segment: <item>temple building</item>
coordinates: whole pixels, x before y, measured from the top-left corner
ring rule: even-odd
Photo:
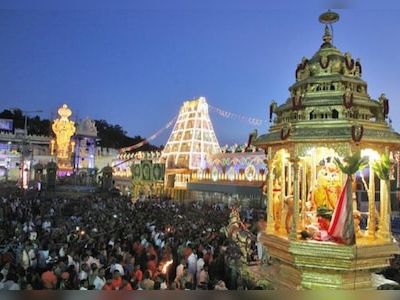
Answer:
[[[15,129],[8,131],[0,131],[0,180],[7,180],[16,181],[21,179],[21,173],[25,177],[28,185],[29,180],[34,178],[34,167],[38,164],[44,165],[52,159],[49,148],[50,140],[47,136],[29,135],[25,135],[25,131],[22,129]],[[25,164],[26,168],[22,168],[23,164]]]
[[[388,122],[389,100],[383,93],[376,100],[369,96],[367,83],[362,79],[363,71],[361,62],[348,52],[343,53],[333,45],[332,23],[339,19],[338,14],[329,11],[320,16],[320,21],[326,25],[322,45],[311,58],[302,58],[295,71],[295,83],[289,87],[290,97],[279,106],[274,100],[270,106],[270,116],[272,123],[268,132],[256,138],[252,144],[265,150],[268,173],[267,177],[268,219],[263,241],[273,259],[273,269],[268,278],[279,288],[307,289],[324,288],[357,289],[371,287],[371,273],[389,265],[389,259],[400,251],[392,236],[390,221],[390,183],[395,155],[400,147],[400,135],[392,129]],[[367,191],[368,199],[367,211],[363,212],[357,203],[356,185],[361,186]],[[359,225],[362,213],[367,216],[367,224],[363,228]]]
[[[204,168],[199,169],[188,184],[189,198],[200,201],[224,203],[229,206],[236,205],[244,207],[265,208],[265,196],[264,192],[266,177],[265,152],[255,147],[246,145],[234,145],[230,147],[224,146],[221,153],[209,156],[207,160]]]
[[[194,174],[200,169],[205,168],[206,161],[208,157],[221,152],[209,115],[208,109],[208,105],[204,96],[197,99],[184,102],[179,112],[179,115],[171,134],[163,151],[162,157],[165,162],[165,188],[172,197],[177,198],[183,198],[187,197],[187,183],[191,181]]]
[[[73,139],[75,145],[73,163],[75,172],[78,176],[81,183],[93,183],[95,179],[96,171],[96,166],[95,161],[97,150],[96,152],[97,136],[97,130],[94,121],[88,118],[85,118],[78,123],[76,132]]]
[[[264,191],[266,178],[265,152],[251,145],[250,140],[255,137],[255,132],[251,134],[246,144],[220,147],[218,143],[208,111],[208,105],[204,96],[194,100],[184,102],[180,110],[179,115],[164,150],[160,152],[132,152],[120,153],[112,163],[115,186],[124,194],[129,194],[134,198],[153,195],[166,196],[178,200],[190,199],[211,202],[224,202],[229,205],[234,204],[250,207],[265,207],[265,195]]]

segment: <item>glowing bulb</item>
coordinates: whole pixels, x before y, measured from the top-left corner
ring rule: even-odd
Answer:
[[[364,157],[368,157],[371,162],[374,161],[379,160],[380,158],[380,156],[378,152],[374,150],[370,149],[364,149],[362,150],[361,151],[361,156]]]

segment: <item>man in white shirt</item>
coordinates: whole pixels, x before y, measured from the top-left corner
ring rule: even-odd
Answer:
[[[81,271],[79,273],[79,279],[80,281],[85,280],[87,280],[88,279],[89,267],[86,263],[82,263],[81,267]]]
[[[203,253],[201,252],[198,254],[197,267],[196,273],[197,283],[201,282],[199,280],[200,272],[201,272],[203,268],[205,263],[203,257]]]
[[[102,290],[102,289],[106,282],[105,273],[105,272],[104,268],[101,268],[98,273],[98,274],[95,279],[94,278],[93,284],[95,288],[95,290]]]
[[[195,278],[197,270],[197,255],[192,252],[189,256],[188,259],[188,270],[191,274],[193,278]]]

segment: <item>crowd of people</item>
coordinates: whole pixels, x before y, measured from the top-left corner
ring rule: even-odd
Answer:
[[[231,243],[219,230],[227,224],[230,210],[222,204],[212,204],[193,202],[176,202],[171,200],[156,198],[147,198],[133,202],[125,197],[110,197],[90,196],[73,199],[58,197],[48,198],[40,197],[20,197],[12,195],[0,198],[0,290],[39,289],[74,290],[147,290],[176,289],[188,290],[201,289],[229,289],[238,288],[237,283],[230,281],[227,275],[227,253]],[[251,214],[246,213],[247,220],[251,220]]]

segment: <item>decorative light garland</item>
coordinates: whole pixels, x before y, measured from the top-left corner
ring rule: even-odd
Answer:
[[[220,108],[209,105],[209,109],[213,112],[224,118],[228,119],[235,119],[244,122],[248,123],[254,126],[260,126],[264,123],[268,123],[267,120],[257,119],[259,118],[254,118],[231,112],[220,109]],[[177,115],[172,119],[163,127],[147,138],[140,142],[136,144],[120,149],[120,153],[131,151],[139,148],[148,143],[156,138],[165,130],[173,126],[175,122],[179,115]]]
[[[171,127],[175,122],[178,116],[177,115],[172,119],[168,122],[168,123],[153,134],[147,138],[140,142],[136,144],[123,148],[120,149],[120,153],[124,153],[125,152],[134,150],[139,148],[148,143],[156,138],[165,130]]]
[[[215,107],[211,105],[209,105],[209,109],[213,112],[218,114],[220,116],[227,119],[235,119],[240,121],[243,122],[249,123],[250,125],[257,126],[261,126],[264,122],[268,124],[267,120],[257,119],[259,118],[254,118],[235,113],[223,110],[217,107]]]

